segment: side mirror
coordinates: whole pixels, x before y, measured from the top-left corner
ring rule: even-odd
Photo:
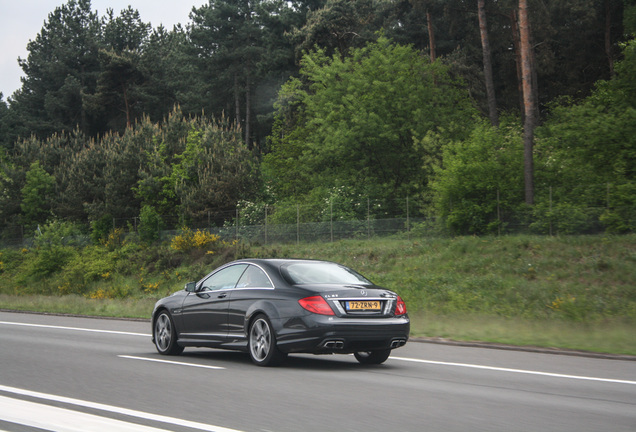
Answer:
[[[196,290],[196,282],[187,282],[185,286],[185,290],[188,292],[195,292]]]

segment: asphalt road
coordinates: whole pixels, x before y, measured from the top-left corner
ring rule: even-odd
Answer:
[[[67,431],[229,431],[436,431],[636,431],[636,362],[628,361],[452,346],[412,342],[397,350],[384,365],[361,367],[352,356],[291,355],[282,368],[260,368],[253,365],[246,354],[216,350],[187,349],[181,357],[159,357],[150,341],[150,323],[0,312],[0,431],[30,432],[46,430]]]

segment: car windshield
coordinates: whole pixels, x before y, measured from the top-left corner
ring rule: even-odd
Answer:
[[[360,284],[369,285],[371,282],[356,272],[346,267],[334,263],[318,262],[301,262],[288,264],[282,267],[283,273],[290,283],[295,284]]]

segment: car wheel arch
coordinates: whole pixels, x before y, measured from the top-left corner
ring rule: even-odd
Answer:
[[[278,310],[271,302],[267,301],[260,301],[253,304],[248,308],[246,312],[245,317],[244,330],[247,337],[249,329],[253,321],[260,315],[265,315],[270,321],[277,320],[280,316]],[[273,322],[272,325],[276,325]]]

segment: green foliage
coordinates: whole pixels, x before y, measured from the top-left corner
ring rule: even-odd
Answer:
[[[8,172],[14,170],[12,165],[6,158],[4,150],[0,148],[0,216],[1,220],[7,220],[12,212],[11,211],[15,204],[11,204],[15,202],[12,198],[14,188],[12,186],[13,182]]]
[[[316,187],[304,196],[300,198],[290,198],[278,201],[270,207],[269,222],[276,224],[289,224],[313,222],[346,221],[350,222],[364,220],[368,217],[368,197],[360,194],[355,186],[341,186],[337,187]]]
[[[22,189],[22,199],[21,206],[23,223],[30,227],[45,222],[47,218],[51,216],[50,212],[52,197],[55,185],[55,180],[53,176],[49,174],[41,167],[39,162],[33,162],[26,174],[25,186]]]
[[[99,54],[99,58],[102,68],[94,94],[84,96],[85,109],[95,117],[108,119],[107,128],[112,131],[122,131],[131,126],[133,121],[142,115],[133,108],[138,106],[141,98],[139,87],[143,81],[143,75],[139,68],[139,56],[136,52],[127,50],[122,52],[102,49]]]
[[[137,197],[143,202],[156,208],[163,214],[178,216],[180,221],[200,220],[206,217],[210,209],[222,210],[234,208],[239,199],[248,199],[259,187],[259,172],[256,156],[242,141],[240,129],[230,125],[225,116],[217,120],[193,119],[185,119],[179,110],[175,110],[159,133],[152,138],[153,147],[147,154],[147,164],[139,171],[139,179],[133,189]]]
[[[261,188],[257,156],[243,143],[240,130],[230,124],[227,119],[187,118],[178,108],[161,124],[154,124],[147,118],[121,135],[107,134],[99,140],[91,140],[77,130],[71,134],[57,135],[42,141],[34,137],[16,144],[15,164],[0,160],[0,198],[3,221],[17,217],[15,208],[21,205],[23,223],[35,226],[53,215],[60,219],[75,221],[92,220],[96,229],[94,242],[104,237],[111,230],[94,224],[99,221],[103,225],[112,225],[112,218],[132,218],[138,216],[143,205],[153,206],[160,214],[184,221],[207,218],[209,210],[233,209],[239,199],[249,199]]]
[[[623,56],[622,60],[617,62],[615,66],[616,76],[608,82],[609,89],[614,99],[612,102],[618,102],[624,107],[636,108],[636,36],[622,44],[622,52]],[[631,7],[636,11],[636,6]],[[603,85],[602,81],[600,84]]]
[[[373,21],[379,19],[375,6],[370,0],[327,0],[322,8],[309,11],[305,26],[292,32],[293,38],[298,41],[296,48],[298,54],[309,51],[318,46],[326,50],[330,56],[337,53],[346,54],[352,47],[361,47],[375,38],[373,32],[380,27]]]
[[[25,75],[21,91],[15,94],[15,107],[27,131],[24,137],[34,134],[42,139],[57,132],[74,130],[77,125],[85,132],[89,134],[97,132],[99,120],[87,117],[82,101],[82,94],[93,93],[99,68],[98,55],[101,26],[98,16],[91,8],[90,0],[70,0],[49,14],[40,33],[26,45],[29,53],[26,59],[20,59],[19,63]]]
[[[143,205],[152,206],[173,223],[228,218],[239,201],[278,206],[269,214],[274,220],[296,222],[295,205],[308,211],[300,220],[340,220],[364,216],[358,198],[382,201],[418,195],[436,207],[452,232],[494,232],[503,228],[493,214],[517,212],[518,176],[510,175],[496,185],[473,178],[455,202],[452,214],[437,201],[441,194],[431,189],[431,179],[452,178],[453,172],[443,176],[442,149],[463,145],[477,122],[475,108],[483,97],[481,46],[473,10],[459,0],[399,2],[322,0],[296,3],[214,1],[193,10],[190,26],[152,29],[132,7],[98,17],[87,0],[72,0],[52,11],[20,63],[25,76],[22,88],[5,102],[0,94],[0,146],[12,150],[0,163],[0,226],[10,232],[19,223],[37,226],[53,216],[64,221],[98,221],[105,215],[128,219],[138,216]],[[636,137],[636,41],[632,37],[634,6],[620,0],[556,2],[531,10],[540,101],[549,117],[537,133],[535,150],[536,207],[524,210],[524,219],[540,232],[607,229],[613,232],[631,232]],[[516,111],[518,87],[512,64],[510,21],[514,1],[490,4],[489,27],[500,109]],[[609,28],[610,53],[588,42],[603,40]],[[264,154],[267,189],[262,187],[258,157]],[[437,46],[433,46],[425,29],[430,22],[435,28]],[[619,58],[618,46],[623,51],[611,77],[608,57]],[[590,208],[600,208],[596,220],[583,220]],[[500,192],[499,209],[493,208],[495,190]],[[433,63],[428,55],[434,48],[439,58]],[[518,160],[506,160],[511,173]],[[276,123],[270,128],[276,98]],[[269,148],[260,139],[269,134]]]
[[[151,244],[157,242],[160,238],[160,234],[163,227],[163,222],[159,213],[152,206],[146,205],[141,208],[139,219],[140,219],[140,223],[138,229],[139,236],[141,241],[146,244]]]
[[[633,36],[636,35],[636,4],[634,4],[629,0],[624,0],[624,23],[623,21],[625,33]]]
[[[374,199],[406,194],[429,182],[419,162],[422,158],[421,147],[414,146],[414,138],[420,138],[446,124],[467,125],[474,111],[467,94],[450,76],[447,68],[440,63],[430,63],[411,47],[396,45],[381,36],[378,41],[360,49],[353,49],[349,58],[328,57],[322,49],[303,56],[300,78],[290,80],[283,88],[279,97],[276,135],[270,137],[272,152],[265,156],[266,169],[272,177],[274,189],[280,198],[303,195],[318,187],[335,188],[346,186]],[[462,134],[461,128],[457,128],[457,139]]]
[[[35,231],[34,242],[35,248],[44,249],[54,247],[61,245],[80,246],[85,244],[85,234],[81,226],[70,222],[55,220],[38,227]]]
[[[540,184],[553,186],[551,199],[563,206],[571,206],[570,212],[574,214],[586,208],[597,207],[606,208],[601,217],[602,222],[611,232],[626,232],[634,229],[633,212],[636,195],[633,184],[636,179],[636,90],[634,84],[636,65],[636,39],[624,46],[625,59],[616,65],[617,76],[609,81],[599,82],[592,95],[579,103],[565,103],[552,107],[550,117],[543,126],[537,129],[537,150],[536,167]],[[545,194],[542,200],[547,207],[547,198]]]
[[[549,201],[540,201],[532,207],[532,222],[530,225],[532,232],[543,234],[566,235],[594,232],[599,220],[599,212],[587,211],[580,205],[567,202],[560,202],[550,205]]]
[[[632,183],[634,182],[616,186],[610,189],[611,193],[608,195],[609,205],[600,217],[600,220],[610,233],[621,233],[636,232],[636,183]]]
[[[49,276],[60,271],[73,257],[76,253],[74,249],[68,246],[56,246],[39,250],[32,261],[25,267],[25,276],[35,279],[39,279],[43,277]]]
[[[21,268],[22,272],[20,279],[27,285],[31,285],[31,280],[40,281],[62,270],[67,263],[75,256],[79,253],[79,249],[84,243],[84,236],[80,229],[74,224],[67,222],[54,221],[38,227],[35,233],[33,256],[29,259],[24,261],[24,268]],[[28,290],[35,289],[37,293],[38,287],[28,288]],[[49,286],[45,282],[43,286]]]
[[[431,185],[437,214],[442,217],[447,229],[453,234],[480,234],[497,232],[500,227],[500,217],[503,213],[517,210],[523,201],[522,138],[520,128],[508,119],[503,119],[500,128],[494,127],[484,120],[478,122],[470,137],[466,141],[448,143],[444,148],[441,166],[437,166],[437,174]]]
[[[95,245],[103,244],[107,239],[109,235],[113,229],[113,220],[112,216],[107,214],[94,221],[91,221],[90,225],[91,231],[90,235],[92,240]]]
[[[116,269],[117,255],[112,253],[106,253],[101,247],[91,246],[83,249],[81,252],[74,255],[65,263],[62,276],[59,280],[57,288],[60,294],[82,294],[86,293],[88,285],[94,282],[110,280]]]

